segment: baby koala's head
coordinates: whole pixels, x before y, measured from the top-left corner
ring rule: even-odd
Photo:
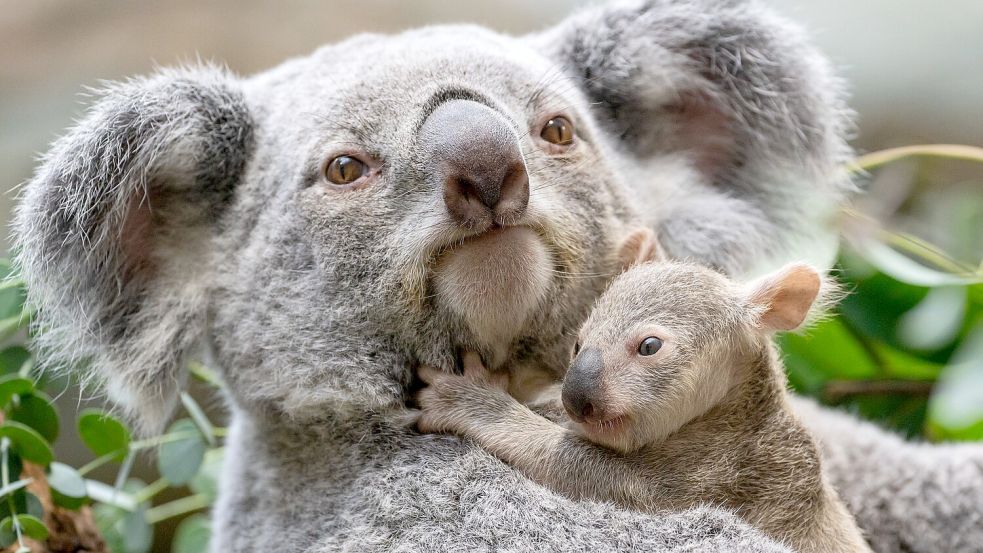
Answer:
[[[816,270],[804,264],[793,264],[749,284],[740,284],[709,268],[691,263],[663,261],[651,231],[638,231],[626,241],[620,253],[627,270],[611,283],[580,330],[573,360],[564,379],[562,397],[565,408],[587,439],[617,450],[630,451],[662,439],[717,405],[739,381],[740,369],[767,347],[770,333],[795,329],[804,322],[820,291],[822,279]]]

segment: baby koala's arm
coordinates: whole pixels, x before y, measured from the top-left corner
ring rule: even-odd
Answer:
[[[507,394],[508,375],[488,372],[476,355],[467,354],[464,359],[464,375],[452,374],[428,367],[421,367],[419,373],[422,380],[428,384],[416,397],[422,411],[416,426],[423,432],[448,432],[473,439],[483,448],[518,469],[531,479],[573,498],[611,501],[640,510],[651,510],[654,498],[639,467],[624,456],[584,440],[563,427],[537,414]]]

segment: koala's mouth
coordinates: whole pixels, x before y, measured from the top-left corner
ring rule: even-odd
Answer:
[[[598,420],[586,420],[577,423],[589,437],[599,437],[610,438],[622,435],[630,425],[630,420],[629,415],[625,414]]]

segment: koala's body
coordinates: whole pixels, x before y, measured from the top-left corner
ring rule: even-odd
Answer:
[[[483,451],[453,438],[418,435],[404,424],[415,365],[451,366],[460,349],[477,350],[495,367],[535,367],[545,380],[562,378],[574,333],[618,267],[609,253],[628,227],[655,225],[671,256],[696,259],[736,275],[789,256],[797,243],[818,238],[830,257],[836,243],[824,220],[850,190],[839,169],[850,153],[843,140],[850,123],[840,83],[796,28],[756,2],[654,1],[616,3],[588,9],[539,34],[514,38],[469,26],[426,28],[393,36],[361,35],[245,79],[208,65],[173,69],[110,86],[76,127],[54,144],[25,190],[15,223],[20,264],[37,314],[43,363],[58,367],[85,360],[86,375],[147,430],[160,429],[177,403],[188,357],[203,349],[226,381],[231,422],[228,461],[215,514],[214,551],[425,549],[673,549],[777,551],[779,546],[726,511],[707,509],[658,517],[566,499],[530,482]]]
[[[818,553],[871,551],[854,520],[821,471],[818,446],[797,419],[786,397],[787,380],[769,335],[776,330],[791,330],[801,324],[820,291],[819,273],[805,265],[792,265],[745,288],[702,265],[683,263],[645,263],[618,277],[600,299],[580,332],[576,354],[562,385],[562,402],[570,418],[564,424],[546,420],[507,394],[507,378],[489,373],[475,355],[467,355],[463,376],[423,368],[420,375],[431,385],[420,392],[421,430],[453,432],[469,438],[542,484],[574,498],[607,501],[647,512],[680,511],[708,504],[724,506],[795,551]]]

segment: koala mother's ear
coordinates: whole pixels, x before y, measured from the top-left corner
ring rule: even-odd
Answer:
[[[808,45],[796,26],[778,17],[756,0],[637,0],[615,2],[586,9],[547,31],[529,38],[535,46],[546,52],[585,92],[600,124],[622,140],[623,147],[640,157],[677,152],[684,154],[708,182],[753,190],[761,179],[759,173],[779,168],[822,173],[824,177],[850,153],[842,138],[851,121],[842,99],[842,85],[832,74],[824,58]]]
[[[253,144],[253,122],[237,80],[225,71],[211,66],[160,71],[155,75],[110,86],[78,125],[54,144],[25,190],[15,221],[18,262],[29,289],[29,301],[35,309],[41,360],[48,367],[79,365],[87,367],[87,377],[100,385],[146,431],[157,431],[171,413],[184,379],[186,357],[202,333],[213,265],[214,236],[242,175]]]

